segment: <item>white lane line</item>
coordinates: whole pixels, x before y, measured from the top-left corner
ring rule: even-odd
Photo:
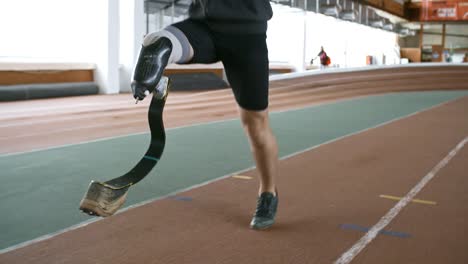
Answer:
[[[401,200],[381,218],[379,222],[372,227],[368,232],[338,259],[333,263],[338,264],[345,264],[349,263],[378,235],[380,231],[384,229],[399,213],[421,190],[443,167],[447,165],[450,160],[459,152],[468,141],[468,137],[465,137],[456,147],[449,152],[447,156],[438,163],[429,173],[424,176],[418,184],[411,189],[405,197]]]
[[[70,231],[83,227],[95,222],[102,220],[102,218],[93,218],[77,224],[61,230],[45,235],[39,237],[35,239],[29,240],[13,246],[5,248],[0,250],[0,255],[20,248],[26,247],[30,245],[35,244],[42,241],[47,240],[54,237],[67,232]]]

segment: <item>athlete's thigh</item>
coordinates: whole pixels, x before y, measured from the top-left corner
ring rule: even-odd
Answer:
[[[215,44],[219,59],[223,62],[227,77],[235,96],[237,102],[242,109],[257,111],[265,110],[268,106],[268,80],[269,70],[268,51],[266,43],[266,34],[243,34],[241,35],[215,34]]]
[[[182,31],[189,41],[194,51],[194,55],[191,61],[187,63],[213,63],[219,61],[217,56],[212,34],[206,24],[200,21],[189,19],[176,23],[171,26],[176,27]]]

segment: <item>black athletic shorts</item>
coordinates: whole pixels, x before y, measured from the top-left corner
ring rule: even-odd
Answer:
[[[181,30],[186,36],[194,50],[194,54],[193,58],[189,63],[214,63],[220,61],[223,63],[227,78],[229,82],[237,102],[241,108],[248,110],[260,111],[265,110],[268,106],[269,64],[266,40],[266,33],[260,34],[230,34],[211,31],[207,24],[200,21],[188,19],[172,25]]]

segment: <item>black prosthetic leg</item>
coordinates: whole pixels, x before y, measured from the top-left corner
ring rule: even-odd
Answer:
[[[104,182],[92,181],[90,184],[87,192],[81,201],[80,206],[80,210],[90,215],[100,216],[104,217],[112,215],[124,204],[129,188],[144,178],[150,172],[160,159],[164,149],[165,143],[165,133],[162,115],[170,84],[169,78],[161,76],[167,64],[172,49],[172,45],[169,39],[163,37],[159,39],[151,45],[142,48],[136,67],[132,84],[132,88],[135,100],[143,100],[148,93],[154,92],[151,103],[149,108],[148,117],[151,133],[151,142],[149,147],[143,158],[127,173],[119,177]]]

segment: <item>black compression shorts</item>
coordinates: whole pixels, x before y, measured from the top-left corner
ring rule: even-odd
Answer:
[[[220,61],[223,63],[227,78],[229,82],[237,102],[242,109],[257,111],[265,110],[268,106],[269,63],[268,56],[268,51],[266,41],[266,34],[229,34],[212,31],[204,22],[189,19],[172,25],[181,30],[185,35],[189,41],[194,51],[194,55],[192,59],[189,63],[212,63]]]

